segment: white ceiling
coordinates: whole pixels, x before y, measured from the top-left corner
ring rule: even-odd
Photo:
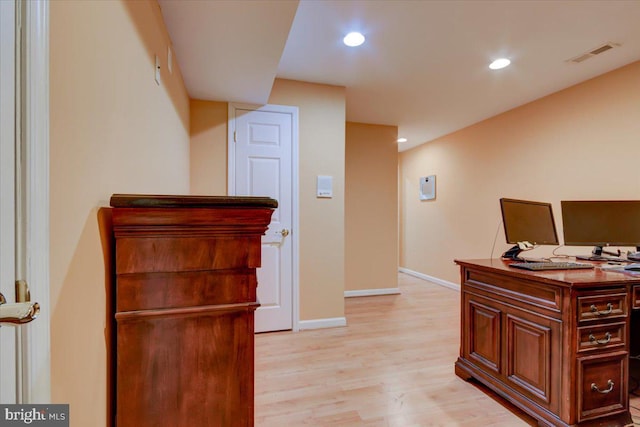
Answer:
[[[410,140],[398,146],[402,150],[424,143],[505,111],[640,59],[640,0],[577,1],[471,0],[452,1],[388,0],[372,1],[320,0],[226,0],[192,1],[159,0],[162,11],[189,94],[192,98],[262,104],[267,102],[275,77],[346,87],[347,120],[366,123],[398,125],[400,135]],[[353,29],[363,32],[368,41],[359,48],[345,47],[340,39]],[[621,45],[578,64],[566,61],[607,43]],[[512,59],[511,67],[497,71],[488,70],[489,62],[499,56]]]

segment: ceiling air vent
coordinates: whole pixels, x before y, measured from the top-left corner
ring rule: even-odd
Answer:
[[[588,52],[579,55],[570,59],[566,62],[580,63],[596,55],[600,54],[616,47],[620,47],[620,44],[610,42],[595,48]]]

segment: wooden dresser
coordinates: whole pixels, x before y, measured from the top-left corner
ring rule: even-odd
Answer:
[[[112,339],[114,422],[117,427],[185,426],[198,427],[231,426],[252,426],[254,422],[254,311],[259,305],[256,300],[256,271],[261,259],[261,238],[268,226],[277,203],[274,199],[253,197],[224,197],[113,195],[111,199],[115,253],[115,282],[112,290],[114,327]]]
[[[598,268],[587,270],[526,271],[508,267],[508,261],[488,259],[484,260],[458,260],[461,270],[461,332],[460,355],[455,365],[456,374],[465,379],[474,378],[538,420],[539,425],[560,426],[623,426],[630,423],[628,392],[631,310],[640,306],[637,296],[640,286],[640,277],[620,272],[605,271]]]

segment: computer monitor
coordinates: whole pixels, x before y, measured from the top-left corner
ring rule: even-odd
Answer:
[[[600,200],[598,201],[561,201],[563,224],[564,244],[570,246],[595,246],[591,255],[577,257],[585,259],[601,259],[603,254],[603,248],[609,246],[636,247],[636,258],[640,248],[640,201],[636,200],[612,201]],[[629,257],[634,260],[634,254]]]
[[[501,198],[500,201],[503,224],[507,243],[517,244],[502,255],[502,257],[508,259],[519,259],[519,253],[530,245],[558,245],[559,243],[551,203],[521,200],[505,198]]]

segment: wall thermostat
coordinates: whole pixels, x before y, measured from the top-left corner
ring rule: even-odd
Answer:
[[[435,188],[436,177],[434,174],[429,176],[419,178],[420,200],[428,200],[435,199],[435,192],[436,186]]]

